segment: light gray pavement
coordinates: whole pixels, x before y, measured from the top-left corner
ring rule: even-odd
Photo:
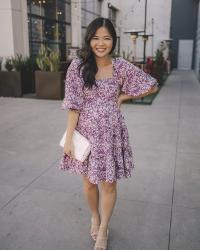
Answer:
[[[174,71],[171,75],[151,106],[123,104],[121,108],[126,121],[134,154],[136,166],[132,179],[118,181],[118,199],[110,225],[110,231],[109,250],[200,250],[200,85],[192,71]],[[88,235],[90,218],[89,212],[83,196],[81,176],[77,176],[58,170],[57,165],[61,157],[62,149],[57,145],[66,125],[66,111],[60,110],[61,101],[42,100],[21,98],[0,98],[0,223],[0,250],[88,250],[93,249],[93,243]]]

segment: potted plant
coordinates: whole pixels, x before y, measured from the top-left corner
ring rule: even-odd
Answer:
[[[164,68],[164,58],[162,50],[158,49],[157,48],[155,59],[153,65],[153,69],[152,76],[156,78],[161,85],[163,84],[163,80]]]
[[[47,99],[56,99],[56,100],[65,98],[64,97],[64,72],[60,71],[60,56],[59,52],[51,50],[50,48],[46,48],[43,44],[39,51],[38,57],[36,59],[37,64],[40,70],[35,71],[36,94],[37,98]]]
[[[2,65],[3,57],[0,57],[0,72],[2,69]]]
[[[14,70],[20,73],[21,78],[21,82],[22,94],[31,93],[35,92],[34,85],[34,71],[37,69],[35,59],[32,57],[24,57],[23,59],[22,55],[19,55],[19,54],[14,58],[12,58],[12,62],[13,64]]]
[[[11,72],[13,70],[13,66],[12,59],[9,57],[8,56],[5,60],[5,69],[9,72]]]
[[[22,85],[23,93],[35,93],[35,71],[39,69],[38,68],[36,61],[36,58],[31,56],[32,57],[27,57],[25,61],[24,80],[25,79],[28,79],[26,80],[25,80],[23,86]]]
[[[21,97],[22,96],[21,79],[19,72],[13,71],[13,63],[12,58],[9,58],[9,57],[5,59],[5,69],[8,71],[0,71],[0,96]]]
[[[23,94],[30,93],[34,92],[34,69],[36,68],[36,64],[34,59],[30,57],[23,57],[22,55],[18,54],[14,57],[6,58],[5,63],[5,69],[8,71],[2,71],[0,74],[0,80],[1,88],[0,95],[2,96],[6,96],[21,97]]]

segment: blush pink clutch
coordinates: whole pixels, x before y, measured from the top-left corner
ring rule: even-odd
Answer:
[[[86,138],[82,135],[75,129],[73,135],[72,140],[74,147],[74,151],[75,159],[82,162],[86,159],[90,152],[91,148],[90,142],[89,142],[87,138]],[[60,141],[59,145],[62,147],[64,147],[67,131],[66,131],[63,136],[61,140]]]

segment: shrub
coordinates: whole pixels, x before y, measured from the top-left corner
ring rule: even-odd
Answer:
[[[14,70],[18,71],[19,72],[23,70],[24,70],[25,66],[25,60],[21,54],[17,54],[16,57],[13,57],[11,58]]]
[[[60,55],[58,51],[52,51],[54,50],[50,51],[49,57],[49,61],[50,71],[53,72],[57,72],[59,71],[60,63]]]
[[[2,69],[2,65],[3,57],[0,57],[0,72]]]
[[[11,58],[7,57],[5,60],[5,66],[6,70],[10,72],[11,70],[12,72],[13,67],[13,63]]]
[[[42,45],[39,50],[39,53],[36,59],[36,62],[40,70],[44,71],[48,71],[49,69],[48,56],[48,52],[47,48],[43,45]]]
[[[44,71],[48,71],[55,72],[59,71],[60,61],[60,55],[58,51],[51,50],[51,49],[42,45],[39,50],[39,53],[36,59],[36,62],[40,70]]]

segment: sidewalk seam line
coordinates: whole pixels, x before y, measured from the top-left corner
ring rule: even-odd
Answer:
[[[52,166],[56,164],[56,163],[59,159],[58,157],[58,159],[45,169],[42,171],[40,175],[36,177],[29,183],[25,186],[15,195],[5,204],[1,207],[0,206],[0,210],[2,210],[11,202],[15,199],[23,192],[34,182],[45,173],[51,168],[52,168]]]
[[[175,157],[174,174],[173,183],[172,196],[171,205],[170,220],[168,237],[168,250],[170,250],[171,238],[172,221],[173,213],[174,196],[174,193],[176,174],[177,161],[178,151],[179,138],[180,124],[181,109],[181,105],[182,89],[182,77],[180,80],[180,84],[179,91],[180,89],[179,101],[178,118],[177,125],[177,129],[176,146]]]

